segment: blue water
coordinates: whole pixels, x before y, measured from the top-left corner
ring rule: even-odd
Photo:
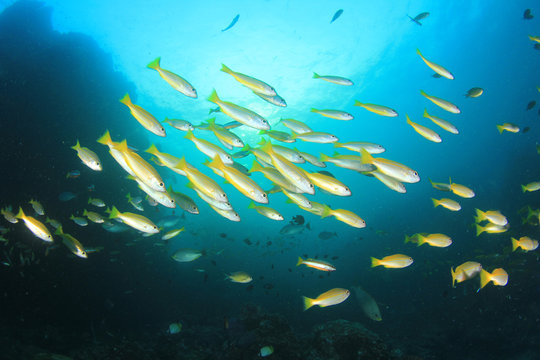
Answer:
[[[284,316],[297,334],[308,333],[313,326],[337,319],[359,322],[382,338],[388,346],[419,358],[524,359],[539,353],[538,254],[511,251],[510,236],[538,238],[538,226],[522,223],[519,210],[525,206],[538,207],[538,193],[522,193],[520,185],[539,180],[537,139],[540,134],[538,106],[526,111],[529,101],[540,101],[538,56],[528,35],[538,35],[538,18],[523,20],[523,11],[534,4],[526,1],[452,2],[411,1],[395,2],[230,1],[226,2],[138,1],[93,2],[53,0],[41,2],[0,1],[0,41],[0,132],[2,139],[0,205],[31,210],[28,200],[39,199],[49,216],[58,220],[87,247],[105,247],[85,260],[73,257],[61,243],[46,255],[45,245],[22,225],[3,222],[9,242],[0,246],[0,258],[11,263],[0,268],[3,295],[0,304],[6,316],[4,333],[20,334],[32,328],[37,334],[50,325],[59,333],[77,329],[98,338],[164,334],[170,322],[181,321],[187,329],[205,325],[222,326],[223,319],[238,318],[246,304],[255,304],[267,312]],[[393,192],[375,179],[329,164],[326,169],[351,189],[352,197],[337,197],[318,190],[311,200],[355,212],[366,221],[366,229],[357,229],[331,218],[322,219],[286,203],[284,194],[271,194],[269,205],[285,216],[282,222],[269,220],[247,207],[250,201],[202,164],[206,157],[180,132],[166,125],[167,138],[160,138],[143,129],[118,100],[128,91],[134,102],[152,113],[157,119],[178,118],[197,124],[209,118],[208,111],[216,105],[206,100],[214,88],[222,98],[255,111],[266,118],[274,130],[288,130],[277,122],[281,117],[302,120],[316,131],[330,132],[343,141],[367,141],[382,144],[387,151],[380,155],[418,170],[421,182],[406,185],[407,194]],[[163,167],[156,167],[167,185],[192,197],[200,208],[199,215],[144,204],[144,215],[156,221],[175,213],[186,230],[163,247],[157,237],[143,238],[134,231],[111,233],[94,224],[82,228],[67,219],[73,214],[81,216],[88,196],[98,197],[122,211],[134,211],[124,198],[127,193],[143,195],[96,139],[109,129],[115,142],[125,138],[142,156],[152,142],[162,151],[185,159],[220,183],[242,220],[236,224],[218,215],[186,186],[188,180]],[[334,287],[348,288],[360,284],[380,306],[383,321],[379,323],[365,317],[353,295],[340,305],[302,311],[302,296],[314,297]],[[469,260],[480,262],[488,272],[502,266],[510,275],[506,287],[489,285],[477,294],[477,278],[451,288],[450,268]],[[220,70],[222,64],[270,83],[289,104],[285,109],[268,104]],[[475,237],[474,208],[500,210],[510,220],[509,232]],[[162,67],[186,78],[198,90],[197,100],[178,93],[146,65],[160,55]],[[417,232],[445,233],[454,241],[445,249],[403,243],[404,237]],[[77,140],[97,153],[105,169],[99,174],[82,165],[71,148]],[[370,259],[398,253],[413,256],[414,264],[404,269],[370,268]],[[450,178],[475,190],[475,198],[465,199],[433,189],[427,179],[445,183]],[[339,270],[329,274],[294,265],[303,254],[332,262]],[[38,345],[46,351],[73,355],[80,343],[64,348],[37,335],[20,343]],[[280,236],[279,230],[300,213],[312,227],[293,237]],[[169,256],[182,246],[206,251],[206,255],[191,263],[175,263]],[[405,123],[405,116],[440,133],[443,143],[430,143]],[[388,106],[400,113],[396,118],[382,117],[354,105],[354,100]],[[420,90],[455,103],[462,111],[458,116],[444,111],[420,95]],[[429,59],[451,70],[456,79],[437,78],[416,53],[417,48]],[[351,121],[337,121],[309,112],[311,107],[347,111],[356,117]],[[424,109],[455,124],[460,135],[447,133],[422,116]],[[332,145],[297,142],[291,146],[314,155],[334,153]],[[459,213],[433,207],[431,198],[451,197],[463,205]],[[255,280],[249,285],[223,281],[224,272],[248,271]],[[344,87],[312,78],[313,72],[350,78],[355,86]],[[257,130],[243,126],[232,131],[253,147],[262,139]],[[495,124],[516,123],[523,132],[498,134]],[[472,86],[485,89],[480,98],[464,98]],[[429,11],[420,27],[406,17]],[[259,173],[252,176],[265,190],[272,185]],[[78,196],[68,202],[58,201],[58,195],[67,191]],[[195,136],[217,143],[212,134],[197,129]],[[35,254],[34,259],[23,265],[13,256]],[[324,230],[338,235],[325,241],[317,236]],[[223,125],[232,119],[219,112],[215,121]],[[80,169],[80,178],[67,179],[67,172]],[[251,168],[253,155],[237,161]],[[344,13],[331,24],[332,15],[341,8]],[[239,13],[237,24],[224,30]],[[322,170],[305,164],[307,171]]]

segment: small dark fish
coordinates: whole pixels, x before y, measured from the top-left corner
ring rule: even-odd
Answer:
[[[81,174],[79,170],[71,170],[66,174],[66,178],[74,179],[79,177]]]
[[[530,127],[526,126],[528,127],[525,127],[522,131],[522,133],[528,133],[526,132],[530,131]]]
[[[305,221],[304,217],[301,215],[295,215],[290,222],[292,224],[303,225]]]
[[[77,195],[73,193],[69,192],[61,192],[58,197],[60,201],[65,202],[69,201],[77,197]]]
[[[292,272],[292,269],[290,268],[287,269],[289,270],[287,271]]]
[[[239,16],[241,15],[237,14],[229,25],[225,29],[221,30],[223,32],[228,30],[234,26],[237,22],[239,20]]]
[[[335,176],[331,173],[329,171],[321,170],[322,171],[317,171],[318,173],[329,176],[335,178]]]
[[[252,245],[252,243],[249,238],[247,238],[242,241],[248,245]]]
[[[430,15],[430,13],[428,12],[422,12],[413,18],[408,15],[407,15],[411,20],[412,21],[416,23],[416,24],[421,26],[422,24],[420,21],[424,19]]]
[[[335,260],[339,258],[339,256],[334,256],[330,259]]]
[[[217,266],[217,264],[215,260],[211,260],[211,263],[215,266]]]
[[[318,236],[320,238],[318,239],[327,240],[335,236],[337,236],[337,233],[335,232],[322,231]]]
[[[331,24],[332,23],[336,20],[342,15],[343,11],[343,9],[338,9],[340,10],[336,11],[331,20]]]
[[[258,240],[255,244],[255,246],[258,246],[260,244],[260,240]]]
[[[530,101],[527,105],[527,110],[530,110],[535,107],[536,103],[536,101],[532,100],[534,101]]]
[[[263,285],[264,289],[265,289],[269,290],[274,288],[274,285],[270,283],[267,283]]]
[[[534,49],[539,50],[540,50],[540,43],[535,43],[534,45]]]
[[[222,238],[228,237],[227,236],[227,234],[225,233],[221,233],[218,235]]]
[[[92,184],[88,186],[87,189],[90,193],[91,192],[95,191],[95,186],[96,185]]]
[[[233,167],[237,170],[241,172],[245,175],[247,176],[251,176],[251,174],[247,168],[241,164],[236,162],[233,162],[232,167]]]
[[[531,9],[526,9],[524,12],[523,17],[524,19],[529,20],[533,18],[534,17],[531,12]]]
[[[217,112],[221,112],[221,110],[219,106],[217,107],[212,109],[212,107],[209,111],[208,114],[216,113]]]
[[[443,76],[439,75],[441,74],[435,73],[431,76],[434,78],[440,78]]]
[[[474,97],[478,97],[482,95],[484,91],[482,88],[476,87],[472,87],[474,88],[469,89],[465,95],[464,96],[468,98],[471,97],[476,98]]]

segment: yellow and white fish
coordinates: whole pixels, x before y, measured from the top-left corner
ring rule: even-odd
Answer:
[[[321,307],[325,307],[339,304],[345,301],[350,295],[350,291],[346,289],[340,288],[334,288],[324,293],[319,295],[317,298],[313,299],[307,297],[303,297],[304,307],[304,311],[310,308],[315,305],[317,305]]]
[[[152,145],[144,152],[150,153],[156,157],[151,159],[155,163],[161,166],[164,166],[181,175],[186,176],[181,170],[176,167],[180,161],[180,158],[167,153],[160,152],[154,144],[150,144]]]
[[[457,202],[454,200],[446,198],[443,198],[439,200],[432,198],[433,203],[435,208],[436,207],[441,206],[449,210],[453,211],[457,211],[461,210],[461,205]]]
[[[259,130],[259,135],[267,135],[272,138],[278,141],[288,143],[293,143],[297,140],[293,138],[291,134],[282,131],[272,130],[261,130],[260,132]]]
[[[232,282],[239,283],[248,283],[252,281],[253,280],[251,276],[247,273],[242,271],[237,271],[239,272],[235,272],[228,274],[226,274],[226,279],[228,279]]]
[[[500,134],[504,133],[503,132],[503,131],[507,131],[513,133],[517,133],[521,130],[520,129],[518,126],[511,123],[505,123],[501,125],[496,125],[497,128]]]
[[[45,215],[45,212],[43,207],[41,203],[33,199],[29,201],[36,214],[41,215]]]
[[[490,282],[497,286],[506,286],[508,282],[508,273],[504,269],[500,268],[495,268],[492,273],[487,272],[486,270],[482,269],[480,273],[480,287],[477,291],[481,290],[484,287]]]
[[[166,192],[166,187],[161,177],[154,167],[141,157],[134,151],[128,148],[126,140],[124,140],[115,148],[121,152],[125,159],[126,163],[135,175],[140,180],[149,187],[156,191]]]
[[[233,119],[247,126],[260,130],[266,130],[270,129],[268,121],[258,114],[248,109],[242,107],[233,103],[221,100],[218,96],[216,91],[214,89],[211,94],[207,99],[219,106],[222,112]]]
[[[338,137],[332,134],[324,132],[306,132],[304,133],[298,134],[294,134],[292,135],[292,139],[298,139],[306,142],[319,143],[333,143],[339,141]]]
[[[409,124],[415,131],[428,140],[432,141],[433,142],[440,143],[442,140],[439,135],[434,131],[424,126],[414,122],[410,120],[409,116],[406,113],[406,118],[407,124]]]
[[[317,167],[326,168],[327,166],[324,162],[320,161],[317,157],[311,154],[299,151],[296,147],[294,150],[299,154],[309,163]]]
[[[117,149],[120,143],[112,141],[109,131],[107,130],[104,135],[99,138],[97,142],[101,144],[109,146],[109,152],[118,164],[127,172],[132,176],[136,176],[132,169],[128,165],[124,156],[120,150]]]
[[[426,243],[431,246],[436,247],[447,247],[451,245],[452,241],[450,237],[444,234],[436,233],[438,234],[429,234],[425,236],[421,234],[418,234],[417,238],[418,240],[417,245],[420,246]]]
[[[269,96],[252,91],[254,92],[252,93],[256,95],[267,102],[276,106],[285,107],[287,107],[287,104],[285,100],[281,96],[277,94],[274,96]]]
[[[87,253],[84,248],[82,244],[75,238],[71,235],[63,232],[62,226],[61,226],[56,230],[55,235],[59,235],[63,240],[64,245],[75,255],[81,258],[88,258]]]
[[[322,213],[320,216],[323,218],[330,216],[334,216],[338,220],[343,222],[353,227],[360,228],[364,228],[366,225],[365,221],[353,212],[348,210],[342,209],[332,209],[326,205],[322,205]],[[312,202],[312,210],[313,208],[314,202]]]
[[[95,223],[104,223],[105,221],[101,215],[95,212],[89,211],[88,212],[85,208],[83,211],[83,216],[85,216],[91,221]]]
[[[522,188],[523,193],[528,192],[532,192],[540,190],[540,182],[532,182],[526,185],[521,185],[521,190]]]
[[[423,115],[423,117],[425,117],[429,119],[437,125],[443,129],[449,132],[454,134],[458,134],[459,132],[457,128],[454,125],[447,121],[435,116],[431,115],[427,112],[427,109],[425,109]]]
[[[255,92],[267,96],[276,96],[277,94],[274,88],[266,83],[262,81],[252,77],[232,70],[225,65],[223,63],[222,66],[221,71],[231,75],[240,83]]]
[[[371,267],[383,266],[386,268],[402,268],[410,266],[413,262],[413,259],[409,256],[401,254],[397,254],[393,255],[387,256],[381,259],[377,259],[371,256]]]
[[[373,104],[366,103],[362,103],[356,100],[353,106],[357,106],[362,107],[369,111],[382,116],[391,117],[396,117],[399,115],[398,114],[395,110],[385,106]]]
[[[293,119],[284,119],[282,117],[278,123],[280,123],[291,130],[295,133],[299,134],[307,132],[311,132],[312,130],[310,127],[303,122]]]
[[[506,226],[502,226],[494,224],[490,222],[483,226],[476,224],[476,236],[478,236],[484,232],[491,233],[491,234],[502,233],[507,231],[509,227],[508,224]]]
[[[229,144],[232,147],[242,148],[244,145],[242,139],[232,132],[215,123],[215,117],[207,120],[209,126],[209,130],[213,132],[216,137],[223,143]]]
[[[450,102],[446,100],[433,96],[429,95],[422,90],[420,90],[421,95],[425,97],[429,100],[431,101],[438,106],[447,111],[455,114],[459,114],[461,112],[459,108],[457,106]]]
[[[171,256],[175,261],[180,262],[190,262],[195,260],[204,255],[204,251],[195,250],[195,249],[182,248],[180,249],[179,249]]]
[[[311,110],[310,111],[332,119],[348,121],[354,119],[354,116],[349,113],[340,110],[320,109],[311,108]]]
[[[312,208],[312,204],[310,200],[305,197],[304,195],[297,193],[290,192],[283,188],[281,188],[281,190],[288,198],[291,202],[299,206],[307,209],[311,209]]]
[[[175,237],[185,230],[185,229],[183,226],[182,228],[176,229],[171,230],[164,234],[161,239],[164,240],[169,240]]]
[[[0,212],[8,222],[14,224],[18,223],[18,220],[12,212],[12,210],[11,206],[9,206],[5,208],[2,208]]]
[[[186,131],[190,130],[192,131],[194,130],[194,126],[188,121],[179,119],[174,119],[164,118],[166,119],[162,122],[168,124],[173,127],[181,131]]]
[[[167,192],[169,191],[157,191],[148,186],[138,178],[136,177],[127,176],[128,179],[135,180],[138,184],[139,189],[140,189],[148,195],[148,200],[152,199],[156,202],[166,207],[171,208],[176,208],[176,204],[175,200],[172,195]]]
[[[255,204],[252,200],[248,206],[249,209],[254,209],[259,213],[264,216],[270,219],[278,221],[284,220],[283,216],[277,211],[275,209],[268,207],[255,205]]]
[[[394,178],[390,176],[384,174],[378,170],[376,170],[368,173],[377,179],[386,186],[392,190],[393,190],[399,193],[406,193],[406,189],[404,185],[400,182]]]
[[[440,183],[434,182],[430,179],[429,178],[430,184],[431,182],[432,187],[438,190],[445,191],[451,191],[451,187],[450,189],[451,184],[444,183]]]
[[[455,270],[451,268],[452,283],[452,287],[455,287],[455,282],[460,283],[475,277],[482,271],[482,266],[479,262],[468,261],[456,267]]]
[[[540,36],[532,36],[530,35],[528,36],[530,40],[535,42],[540,43]]]
[[[402,164],[394,161],[382,158],[375,158],[365,150],[361,148],[360,155],[361,153],[362,162],[371,164],[375,165],[380,172],[393,178],[400,182],[413,183],[419,182],[420,178],[417,172]]]
[[[318,187],[332,194],[340,196],[351,196],[351,192],[349,188],[344,184],[340,181],[333,177],[316,172],[311,173],[302,169],[302,170],[309,180],[312,183]]]
[[[76,145],[71,148],[77,151],[77,155],[86,166],[95,171],[101,171],[102,169],[101,163],[98,156],[91,150],[85,147],[81,147],[78,139]]]
[[[215,206],[209,203],[210,207],[216,212],[223,217],[226,218],[231,221],[237,222],[241,221],[241,219],[239,215],[236,211],[232,210],[225,210],[221,208]]]
[[[226,211],[232,211],[233,209],[232,205],[227,201],[223,202],[215,199],[209,196],[202,191],[191,182],[188,182],[187,187],[195,191],[200,198],[214,208],[217,208]]]
[[[455,183],[454,184],[450,178],[449,183],[450,192],[451,190],[454,194],[459,196],[463,198],[472,198],[476,195],[475,194],[473,190],[463,185]]]
[[[326,75],[320,75],[315,72],[313,74],[313,78],[315,79],[319,79],[335,84],[345,86],[352,86],[353,82],[349,79],[342,77],[338,76]]]
[[[90,204],[97,207],[106,207],[106,205],[103,200],[99,199],[100,198],[95,198],[89,197],[88,202],[88,204]]]
[[[209,197],[217,201],[222,202],[228,202],[228,198],[226,194],[223,190],[215,181],[192,166],[187,163],[184,157],[182,157],[177,167],[181,170],[185,172],[186,176],[194,186]]]
[[[512,237],[511,239],[512,245],[512,251],[516,251],[518,247],[527,252],[535,250],[538,248],[539,244],[538,240],[535,240],[530,238],[526,236],[525,236],[523,237],[522,237],[518,240]]]
[[[161,68],[160,63],[161,58],[159,57],[147,65],[148,68],[156,70],[163,79],[171,86],[176,90],[189,97],[193,98],[197,98],[197,93],[194,87],[186,80],[180,76],[168,70]]]
[[[178,206],[184,210],[192,214],[199,214],[199,210],[196,204],[192,198],[187,195],[183,193],[174,191],[171,185],[168,187],[167,192]]]
[[[218,146],[206,140],[198,138],[194,136],[193,132],[188,131],[185,138],[193,142],[199,151],[200,151],[209,157],[213,159],[217,154],[226,165],[232,165],[233,161],[232,156]]]
[[[53,242],[53,238],[51,234],[45,225],[36,219],[30,216],[26,216],[22,209],[23,208],[19,208],[19,212],[15,217],[23,220],[26,227],[37,237],[44,241],[49,242]]]
[[[127,212],[122,213],[117,210],[115,206],[113,206],[110,212],[109,218],[112,219],[119,218],[122,222],[131,227],[144,233],[154,234],[159,232],[158,227],[149,219],[141,215],[131,213]]]
[[[308,267],[316,269],[322,271],[330,272],[331,271],[335,271],[336,269],[333,265],[327,262],[315,259],[310,258],[306,259],[302,259],[301,257],[298,257],[298,260],[296,266],[305,265]]]
[[[373,143],[365,142],[348,142],[346,143],[334,142],[332,146],[340,148],[345,148],[349,150],[359,152],[363,149],[367,151],[368,153],[373,154],[377,154],[385,152],[385,148],[381,145]]]
[[[508,222],[507,218],[497,210],[491,210],[485,211],[485,212],[478,209],[475,209],[477,215],[474,220],[478,223],[482,222],[482,221],[486,220],[495,225],[501,226],[505,226],[509,223]]]
[[[429,67],[438,74],[448,79],[453,80],[454,78],[453,74],[445,68],[440,65],[437,64],[426,59],[421,53],[419,49],[416,49],[416,52],[428,66]]]
[[[284,189],[288,190],[292,192],[303,192],[295,186],[291,184],[289,180],[282,175],[278,170],[272,167],[264,167],[262,166],[254,160],[253,164],[249,172],[251,173],[256,172],[260,172],[270,181]]]
[[[127,106],[130,110],[131,115],[141,124],[144,128],[158,136],[165,137],[166,133],[164,128],[160,122],[149,112],[138,105],[133,104],[128,93],[119,101]]]

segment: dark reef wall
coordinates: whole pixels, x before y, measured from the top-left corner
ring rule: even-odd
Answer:
[[[87,36],[74,33],[62,34],[55,31],[51,25],[52,9],[37,1],[20,1],[5,10],[0,16],[0,152],[0,166],[2,173],[0,192],[1,205],[10,204],[15,206],[37,196],[46,206],[57,200],[58,193],[66,190],[65,179],[66,171],[79,168],[84,175],[92,171],[79,162],[74,151],[70,149],[78,137],[83,146],[91,147],[102,159],[109,156],[105,147],[96,143],[96,138],[108,128],[115,139],[122,135],[121,125],[131,120],[129,114],[118,101],[127,90],[133,92],[134,86],[121,74],[114,70],[111,57],[102,51],[94,40]],[[121,176],[120,170],[109,167],[110,173],[106,176],[89,175],[106,186],[106,181],[115,175]]]

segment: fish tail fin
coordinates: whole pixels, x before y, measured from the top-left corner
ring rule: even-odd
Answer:
[[[511,239],[512,245],[512,250],[513,252],[516,251],[519,246],[520,245],[518,240],[512,237]]]
[[[268,153],[272,152],[272,145],[270,141],[267,141],[264,139],[263,138],[259,144],[261,144],[260,149],[260,150],[266,152],[264,153]]]
[[[311,230],[311,227],[309,221],[306,225],[306,228],[309,230]]]
[[[81,149],[80,144],[78,139],[77,138],[76,144],[73,146],[71,148],[77,151]]]
[[[454,267],[451,267],[451,271],[452,283],[452,287],[455,288],[455,282],[457,281],[456,276],[456,274],[453,268]]]
[[[15,217],[19,219],[24,219],[25,215],[21,207],[19,207],[19,211]]]
[[[502,134],[502,133],[504,130],[502,125],[496,125],[497,128],[500,134]]]
[[[324,218],[332,215],[332,210],[329,206],[325,205],[323,205],[323,210],[321,216],[321,218]]]
[[[313,72],[313,78],[316,79],[320,78],[320,75],[315,72]]]
[[[87,216],[88,212],[86,209],[83,209],[83,216]]]
[[[155,145],[155,144],[152,143],[148,149],[144,151],[146,152],[157,156],[157,155],[159,152],[159,151]]]
[[[420,94],[423,96],[427,97],[429,95],[426,93],[422,90],[420,90]]]
[[[314,109],[316,108],[312,108],[311,107],[310,112],[314,112],[316,113],[320,110]]]
[[[221,69],[220,69],[221,71],[232,75],[233,71],[228,67],[224,64],[222,62],[221,66],[222,65]]]
[[[368,163],[368,164],[372,164],[374,160],[373,156],[367,152],[363,147],[362,149],[360,149],[361,162],[365,164]]]
[[[528,190],[527,189],[524,185],[521,185],[522,192],[524,193]]]
[[[174,167],[184,171],[187,169],[187,163],[185,159],[185,156],[182,156],[182,157],[178,163],[178,164]]]
[[[299,255],[298,260],[296,266],[301,266],[299,265],[303,264],[303,260]]]
[[[407,243],[412,242],[412,236],[405,235],[405,239],[404,243],[406,244]]]
[[[62,226],[59,226],[56,230],[54,234],[57,235],[62,235],[64,234]]]
[[[362,106],[365,104],[357,100],[355,100],[354,106]]]
[[[215,120],[217,118],[213,117],[206,120],[206,121],[208,124],[210,129],[214,129],[216,127]]]
[[[104,145],[112,144],[112,141],[109,130],[106,130],[106,131],[101,137],[97,139],[97,142]]]
[[[410,119],[407,113],[406,115],[406,120],[407,124],[408,124],[412,126],[413,124],[413,123]]]
[[[419,246],[423,245],[426,241],[425,242],[425,237],[421,235],[418,235],[417,247],[418,246]]]
[[[314,299],[313,299],[303,296],[304,311],[308,310],[308,309],[314,305]]]
[[[342,147],[343,147],[342,143],[338,142],[334,142],[333,145],[333,147],[339,147],[337,148]]]
[[[89,198],[87,204],[91,204],[91,203],[93,199],[90,197]]]
[[[116,207],[114,206],[113,206],[111,211],[110,209],[109,219],[113,219],[118,217],[120,214],[120,213]]]
[[[440,201],[434,198],[432,198],[432,200],[434,207],[436,207],[440,205]]]
[[[417,54],[421,56],[422,56],[422,55],[419,49],[417,47],[416,52]],[[412,21],[412,18],[411,19]]]
[[[258,135],[264,135],[268,132],[265,130],[260,130],[258,133]]]
[[[428,114],[426,107],[424,110],[423,117],[428,118],[429,118],[429,112]]]
[[[213,89],[211,94],[207,99],[207,100],[217,104],[220,100],[217,93],[215,89]]]
[[[477,237],[485,231],[485,230],[481,225],[477,224],[476,225],[476,235]]]
[[[477,215],[475,219],[477,223],[482,222],[480,221],[486,220],[485,212],[482,211],[476,208],[475,211]]]
[[[161,57],[158,57],[155,59],[147,65],[147,68],[154,69],[156,70],[160,68],[160,63]]]
[[[196,139],[192,131],[190,130],[189,129],[184,137],[185,138],[192,141]]]
[[[371,258],[371,266],[372,268],[375,267],[382,265],[381,262],[382,261],[376,258],[372,257]]]
[[[480,287],[477,291],[477,292],[487,285],[492,279],[491,278],[491,274],[485,270],[483,268],[480,273]]]
[[[132,198],[130,193],[127,193],[126,197],[128,202],[132,202],[133,199]]]
[[[249,173],[257,172],[262,171],[263,167],[255,160],[254,159],[251,169],[250,168]]]
[[[254,202],[252,201],[248,204],[248,208],[251,209],[255,209],[256,207]]]
[[[322,162],[326,162],[330,160],[330,156],[326,155],[327,154],[320,153],[319,160]]]
[[[127,106],[133,105],[132,104],[130,97],[128,93],[126,93],[123,98],[119,100],[122,103]]]

